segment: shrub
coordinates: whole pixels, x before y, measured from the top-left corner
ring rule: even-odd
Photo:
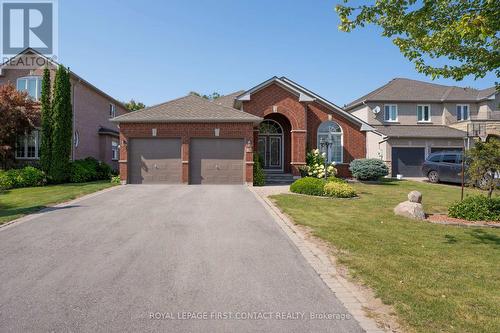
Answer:
[[[307,177],[296,180],[290,187],[290,191],[296,193],[311,195],[322,196],[324,193],[323,189],[325,184],[324,180],[316,178],[310,177]]]
[[[376,159],[356,159],[350,163],[349,169],[354,177],[359,180],[376,180],[387,175],[389,171],[387,166],[382,160]]]
[[[96,180],[109,180],[112,175],[112,170],[110,166],[103,162],[101,162],[92,157],[87,157],[87,158],[80,160],[73,161],[71,164],[70,173],[70,182],[76,183],[93,181]]]
[[[264,186],[265,184],[265,175],[262,167],[260,155],[255,153],[254,157],[253,174],[253,185],[256,186]]]
[[[347,181],[343,179],[335,177],[336,176],[331,176],[327,178],[327,182],[331,182],[347,184]]]
[[[121,184],[121,180],[119,176],[113,176],[111,179],[111,183],[116,184]]]
[[[13,169],[6,171],[0,172],[0,188],[6,190],[4,189],[27,187],[41,186],[46,184],[46,177],[44,172],[32,166],[28,166],[22,169]]]
[[[472,221],[500,221],[500,197],[488,198],[482,195],[478,195],[476,196],[470,196],[461,201],[456,202],[449,207],[448,213],[450,217],[459,218]]]
[[[341,198],[351,198],[356,196],[356,192],[351,186],[344,182],[345,183],[339,182],[329,182],[325,184],[324,189],[324,194],[325,196]]]
[[[326,173],[327,177],[336,175],[337,171],[333,163],[325,167],[325,153],[321,154],[317,148],[307,153],[306,157],[307,171],[307,175],[311,177],[324,178]]]

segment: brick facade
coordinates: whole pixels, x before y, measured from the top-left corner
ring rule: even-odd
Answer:
[[[181,148],[182,168],[182,183],[189,183],[189,150],[191,138],[243,138],[245,141],[245,179],[247,183],[253,183],[253,151],[254,139],[253,135],[254,131],[254,127],[252,123],[120,123],[120,177],[123,182],[127,182],[128,172],[127,161],[128,157],[127,148],[127,141],[133,138],[153,138],[151,129],[155,128],[157,132],[156,138],[180,138],[182,144]],[[219,136],[215,136],[215,129],[219,128]]]
[[[243,110],[257,116],[278,121],[284,129],[284,166],[285,172],[290,172],[297,177],[300,173],[298,168],[305,163],[305,157],[308,150],[317,148],[317,131],[320,124],[325,121],[331,120],[337,122],[342,129],[343,135],[343,164],[337,165],[340,176],[349,177],[348,165],[353,159],[366,157],[366,133],[360,131],[360,124],[351,121],[343,117],[337,112],[317,102],[300,102],[296,95],[276,84],[272,84],[250,95],[252,100],[243,102]],[[258,147],[253,147],[256,152]]]

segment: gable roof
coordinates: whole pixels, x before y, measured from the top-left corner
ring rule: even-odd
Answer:
[[[403,78],[395,78],[386,84],[363,96],[346,105],[344,109],[349,110],[365,102],[374,101],[389,101],[428,102],[444,102],[448,101],[467,102],[477,102],[492,97],[496,92],[495,87],[479,90],[471,88],[467,88],[454,86],[449,86],[426,82]]]
[[[70,74],[74,79],[86,85],[93,90],[99,94],[111,100],[115,104],[120,106],[126,110],[128,110],[124,103],[116,99],[95,86],[78,75],[72,71],[67,67]],[[30,53],[42,58],[48,63],[56,67],[60,66],[60,64],[51,58],[47,57],[41,53],[31,48],[27,48],[15,56],[9,59],[0,65],[0,71],[5,67],[7,63],[11,62],[14,59],[22,55]],[[12,69],[11,67],[7,69]]]
[[[279,78],[275,76],[242,93],[236,97],[236,101],[242,102],[251,100],[251,95],[263,89],[272,84],[276,84],[291,92],[297,96],[300,102],[312,102],[314,101],[320,103],[344,117],[360,125],[360,131],[370,131],[374,128],[365,122],[351,114],[345,111],[340,107],[315,93],[307,89],[293,81],[283,76]]]
[[[150,107],[145,108],[137,111],[131,112],[115,117],[111,121],[119,123],[132,122],[146,123],[151,122],[175,123],[184,122],[248,122],[257,124],[261,122],[262,118],[253,115],[236,109],[218,104],[204,98],[193,95],[189,95]]]

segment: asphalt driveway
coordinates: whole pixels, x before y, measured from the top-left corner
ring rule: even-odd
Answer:
[[[0,332],[38,331],[129,332],[162,331],[242,332],[251,331],[284,332],[362,332],[355,319],[344,318],[347,312],[249,190],[243,186],[164,186],[128,185],[81,201],[71,206],[53,210],[32,220],[0,229]]]

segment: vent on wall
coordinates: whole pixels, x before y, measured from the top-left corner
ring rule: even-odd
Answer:
[[[152,136],[155,137],[157,136],[157,129],[156,128],[152,128]]]

